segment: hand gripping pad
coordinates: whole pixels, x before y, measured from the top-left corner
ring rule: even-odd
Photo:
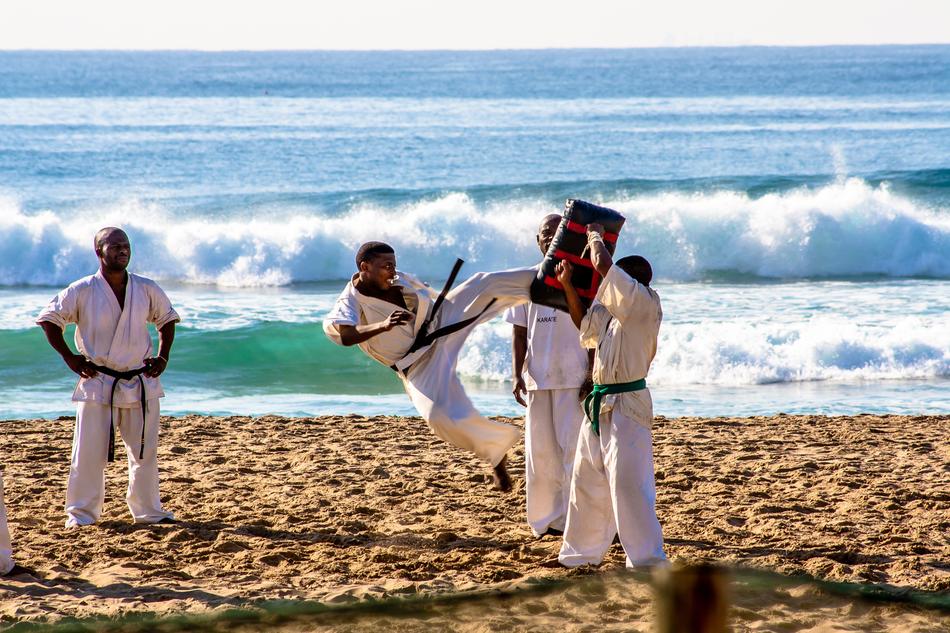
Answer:
[[[570,200],[566,202],[562,219],[541,265],[538,274],[530,288],[531,300],[535,303],[568,311],[566,300],[562,286],[557,280],[555,270],[557,263],[565,258],[574,265],[572,282],[586,308],[591,304],[600,284],[601,276],[594,270],[587,247],[586,225],[592,223],[598,223],[604,226],[605,231],[604,240],[609,252],[613,255],[619,233],[625,221],[624,217],[616,211],[579,200]]]

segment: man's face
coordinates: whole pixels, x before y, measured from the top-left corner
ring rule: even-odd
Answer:
[[[130,262],[131,254],[131,247],[127,235],[121,231],[114,231],[100,241],[97,253],[104,268],[107,270],[116,272],[125,270]]]
[[[386,254],[378,254],[360,263],[360,276],[361,280],[370,284],[381,290],[389,290],[395,281],[396,269],[396,254],[388,253]]]
[[[541,223],[537,237],[537,241],[542,254],[546,254],[551,242],[553,239],[560,223],[560,217],[555,216],[547,218]]]

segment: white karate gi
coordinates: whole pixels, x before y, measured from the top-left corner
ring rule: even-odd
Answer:
[[[397,367],[407,393],[417,410],[438,437],[483,459],[493,466],[497,465],[519,438],[520,433],[515,427],[485,418],[474,408],[456,373],[458,356],[467,337],[476,326],[493,318],[509,307],[528,301],[530,284],[536,273],[535,269],[518,269],[493,273],[477,273],[449,293],[429,329],[430,333],[440,328],[480,315],[472,324],[456,332],[437,339],[430,345],[406,355],[438,294],[411,275],[399,272],[400,289],[410,310],[415,316],[413,320],[374,337],[358,345],[365,353],[385,365]],[[342,344],[338,326],[368,324],[386,319],[398,307],[385,301],[364,295],[354,288],[355,276],[345,288],[323,323],[325,333],[334,342]]]
[[[37,318],[37,323],[49,322],[63,328],[70,323],[77,324],[75,339],[77,350],[95,364],[119,371],[126,371],[140,368],[145,358],[152,356],[152,340],[146,324],[152,323],[158,328],[181,319],[166,295],[153,280],[129,273],[123,309],[100,271],[72,284],[56,296]],[[67,526],[93,524],[100,518],[104,496],[104,470],[107,460],[110,415],[109,396],[114,379],[99,372],[94,378],[80,378],[72,398],[78,405],[66,499]],[[125,444],[129,465],[129,483],[126,499],[135,523],[152,523],[174,516],[162,508],[159,492],[157,445],[159,426],[159,398],[164,396],[160,380],[142,375],[145,384],[147,416],[143,459],[138,459],[142,429],[142,414],[139,378],[120,381],[112,403],[115,424]]]
[[[0,471],[0,576],[6,575],[13,569],[14,565],[12,558],[12,548],[10,534],[8,529],[6,512],[3,495],[3,482],[2,471]]]
[[[579,438],[572,481],[566,529],[559,559],[564,566],[573,567],[585,564],[599,564],[617,533],[626,554],[628,567],[664,561],[662,531],[656,516],[651,427],[653,416],[652,400],[648,389],[603,397],[599,420],[600,435],[595,435],[590,424],[584,424]],[[596,348],[593,376],[595,384],[625,383],[645,378],[656,351],[656,344],[662,313],[659,297],[655,291],[638,283],[615,264],[604,278],[593,304],[581,324],[580,333],[582,345]]]
[[[551,528],[564,531],[577,440],[585,415],[578,394],[588,372],[588,353],[579,343],[579,333],[568,314],[547,306],[530,303],[513,307],[504,315],[508,322],[527,329],[527,349],[523,373],[527,397],[525,448],[526,513],[528,524],[537,537]]]

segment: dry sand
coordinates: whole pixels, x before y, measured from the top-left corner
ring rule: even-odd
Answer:
[[[591,570],[548,569],[540,565],[557,554],[557,538],[534,539],[523,521],[523,455],[519,448],[510,461],[518,486],[511,495],[490,490],[487,469],[475,459],[433,437],[419,418],[342,416],[305,419],[189,416],[163,419],[160,453],[163,499],[181,523],[163,526],[132,525],[123,498],[127,474],[119,462],[107,468],[106,510],[98,526],[66,531],[62,507],[73,419],[0,421],[0,456],[5,467],[6,498],[16,561],[28,570],[0,580],[0,627],[19,621],[147,612],[200,612],[247,605],[257,600],[306,598],[337,605],[363,599],[528,586],[541,580],[586,576]],[[771,417],[657,419],[654,432],[659,514],[672,560],[706,560],[840,581],[885,584],[950,593],[950,416],[877,416],[829,417],[780,415]],[[464,604],[422,622],[398,621],[403,630],[621,630],[631,625],[646,629],[652,616],[649,589],[638,581],[618,585],[608,573],[527,600]],[[778,589],[737,588],[732,616],[735,630],[950,630],[948,614],[891,605],[864,605],[830,597],[803,583]],[[377,615],[322,624],[341,630],[371,630],[397,625]],[[621,568],[623,552],[615,545],[601,571]]]

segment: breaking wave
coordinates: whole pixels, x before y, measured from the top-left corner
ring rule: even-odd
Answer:
[[[373,238],[390,242],[397,250],[401,267],[432,280],[444,278],[456,256],[468,261],[467,272],[530,265],[539,259],[533,236],[538,219],[552,208],[551,197],[518,198],[513,194],[486,200],[467,192],[451,192],[387,206],[380,202],[358,202],[338,213],[280,208],[225,219],[170,211],[158,203],[127,199],[105,208],[72,212],[24,211],[14,198],[0,198],[0,285],[62,285],[91,272],[96,265],[91,246],[92,234],[103,225],[126,227],[134,246],[134,270],[161,280],[232,287],[259,287],[348,278],[354,268],[352,256],[358,244]],[[757,196],[740,189],[696,192],[673,191],[608,195],[594,201],[616,208],[629,218],[620,242],[620,252],[639,252],[652,260],[658,278],[671,280],[732,279],[739,277],[786,279],[865,276],[950,278],[950,214],[944,207],[932,206],[893,191],[885,181],[876,184],[857,178],[842,178],[830,184],[803,186]]]

